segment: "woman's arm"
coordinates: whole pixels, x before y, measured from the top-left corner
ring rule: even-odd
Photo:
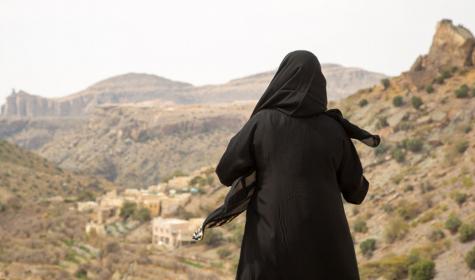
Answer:
[[[337,177],[341,192],[346,201],[353,204],[361,204],[365,197],[368,191],[369,183],[364,176],[362,167],[359,156],[353,143],[350,138],[346,137],[343,140],[343,154],[337,173]]]
[[[254,133],[257,127],[257,114],[250,119],[236,135],[232,137],[229,143],[216,168],[216,173],[220,181],[223,185],[230,186],[239,176],[246,175],[255,170],[254,148],[253,143],[254,137]]]

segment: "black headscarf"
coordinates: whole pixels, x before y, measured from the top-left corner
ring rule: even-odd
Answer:
[[[321,70],[321,66],[317,58],[313,53],[303,50],[298,50],[290,53],[285,56],[272,80],[256,105],[251,117],[259,111],[265,108],[274,108],[288,115],[296,117],[301,117],[315,115],[327,111],[327,103],[326,80]]]
[[[339,122],[345,130],[349,137],[359,140],[369,146],[374,147],[378,146],[380,142],[380,138],[353,124],[344,118],[340,110],[336,109],[327,110],[327,103],[326,80],[322,72],[320,63],[316,56],[311,52],[304,50],[298,50],[289,53],[285,56],[272,80],[256,105],[251,115],[251,117],[259,111],[263,109],[276,109],[292,117],[305,117],[314,116],[323,113],[331,117]]]

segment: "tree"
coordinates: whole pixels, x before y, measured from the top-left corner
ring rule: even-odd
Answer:
[[[134,218],[139,221],[142,222],[146,222],[150,220],[151,219],[151,215],[149,209],[143,207],[139,209],[134,213]]]
[[[416,109],[419,109],[420,107],[423,103],[421,98],[416,96],[413,96],[411,99],[412,106]]]
[[[390,80],[387,78],[381,80],[381,84],[383,85],[385,91],[388,87],[389,89],[390,84]]]
[[[399,107],[403,105],[404,104],[403,97],[398,95],[399,96],[396,96],[394,97],[392,102],[395,107]]]
[[[120,217],[122,217],[124,219],[128,219],[128,218],[133,216],[137,209],[137,204],[134,202],[127,201],[125,202],[124,202],[122,207],[120,211]]]

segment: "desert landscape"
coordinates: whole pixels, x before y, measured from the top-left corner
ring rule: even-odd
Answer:
[[[21,90],[14,90],[1,108],[0,128],[0,279],[234,279],[245,220],[244,214],[223,227],[209,230],[203,241],[191,242],[191,235],[206,215],[222,202],[228,189],[220,184],[214,172],[215,166],[231,137],[242,127],[273,74],[273,70],[214,85],[196,86],[150,74],[130,73],[105,79],[79,92],[56,98],[37,96]],[[354,141],[371,187],[362,205],[345,204],[345,210],[351,229],[362,279],[475,279],[475,38],[467,28],[445,19],[437,23],[428,53],[414,58],[413,67],[394,77],[357,68],[324,63],[323,70],[328,82],[329,108],[340,108],[346,118],[383,138],[381,145],[374,150]]]

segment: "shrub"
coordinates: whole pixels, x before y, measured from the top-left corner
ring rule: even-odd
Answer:
[[[371,257],[373,253],[376,248],[376,240],[371,238],[369,239],[367,239],[360,243],[360,249],[363,255],[367,257]]]
[[[224,240],[223,233],[220,231],[215,229],[213,230],[208,230],[206,236],[205,234],[204,240],[205,244],[212,247],[216,247],[222,244]]]
[[[471,96],[474,97],[475,97],[475,87],[473,88],[472,88],[471,92]]]
[[[411,98],[411,102],[412,106],[416,109],[419,109],[423,103],[421,98],[416,96],[414,96]]]
[[[221,258],[225,258],[230,256],[232,253],[232,251],[226,248],[219,248],[217,252],[219,257]]]
[[[427,85],[425,89],[427,93],[431,94],[432,93],[434,92],[434,88],[433,88],[432,84],[428,84],[430,85]]]
[[[393,212],[394,210],[393,206],[390,204],[384,204],[382,207],[383,211],[387,214],[389,214]]]
[[[137,204],[134,202],[127,201],[125,202],[124,202],[122,207],[120,211],[120,217],[122,217],[124,219],[128,219],[128,218],[133,216],[137,209]]]
[[[146,222],[150,220],[151,219],[151,215],[149,209],[145,208],[140,208],[139,210],[134,213],[134,218],[139,221],[142,222]]]
[[[455,94],[456,98],[465,98],[469,97],[469,89],[467,85],[465,84],[461,86],[455,91]]]
[[[387,78],[381,80],[381,84],[383,85],[385,91],[388,87],[389,89],[390,84],[390,80]]]
[[[452,77],[452,71],[448,69],[446,69],[441,72],[441,76],[444,80]]]
[[[463,141],[458,142],[455,147],[456,151],[460,154],[462,154],[467,150],[469,146],[469,142],[465,140],[461,140]]]
[[[383,143],[379,143],[381,144],[379,145],[374,149],[374,153],[376,156],[380,156],[385,154],[389,149],[389,146]]]
[[[397,240],[400,240],[404,238],[408,231],[408,226],[406,222],[402,219],[398,217],[396,217],[389,221],[384,230],[384,235],[385,239],[388,243],[392,243]]]
[[[462,223],[460,219],[453,214],[450,214],[448,218],[445,223],[445,228],[449,230],[452,234],[455,234],[458,230]]]
[[[460,192],[456,191],[452,193],[451,192],[451,196],[454,201],[460,206],[464,203],[466,202],[468,195],[465,193]]]
[[[76,271],[75,276],[78,279],[85,279],[89,278],[87,276],[88,274],[86,269],[85,268],[81,268]]]
[[[367,99],[361,99],[358,104],[359,104],[360,107],[364,107],[369,104],[368,103]]]
[[[414,139],[405,139],[403,143],[403,145],[404,147],[412,152],[419,152],[422,150],[423,144],[422,140],[418,138]]]
[[[411,220],[419,215],[421,211],[420,206],[418,203],[413,202],[409,202],[405,200],[401,200],[398,206],[397,211],[398,215],[405,220]]]
[[[412,280],[429,280],[434,278],[435,274],[435,264],[432,260],[422,259],[416,262],[409,267],[409,279]]]
[[[389,255],[382,258],[372,262],[368,262],[362,265],[361,270],[361,275],[362,279],[387,279],[398,280],[407,279],[408,273],[408,266],[410,265],[410,261],[408,257],[404,256]]]
[[[462,224],[459,228],[458,230],[459,234],[459,240],[463,243],[471,241],[475,239],[475,227],[471,224]]]
[[[434,242],[442,239],[446,237],[445,236],[444,232],[440,229],[436,229],[432,230],[428,237],[428,239]]]
[[[444,82],[444,80],[443,76],[439,76],[434,79],[434,83],[441,84],[445,83]]]
[[[393,105],[393,106],[398,107],[402,106],[404,103],[403,97],[398,95],[399,96],[395,96],[392,101]]]
[[[386,127],[390,126],[389,125],[387,121],[387,117],[378,117],[376,125],[376,128],[379,129]]]
[[[465,261],[466,263],[470,269],[475,270],[475,245],[465,256]]]
[[[404,151],[400,148],[397,147],[393,149],[391,154],[394,159],[398,162],[401,163],[405,161],[405,155]]]
[[[369,230],[368,229],[366,222],[363,219],[359,218],[355,221],[353,228],[355,232],[365,233]]]

